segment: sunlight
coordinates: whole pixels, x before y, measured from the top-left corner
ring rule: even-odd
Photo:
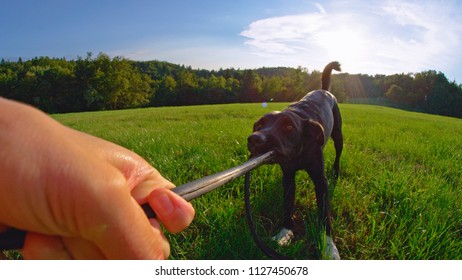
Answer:
[[[344,27],[319,34],[317,39],[317,43],[324,48],[327,53],[327,56],[340,62],[343,66],[347,66],[349,68],[342,71],[360,71],[368,54],[367,49],[367,42],[366,40],[359,31]]]

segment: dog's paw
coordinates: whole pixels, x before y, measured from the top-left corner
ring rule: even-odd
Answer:
[[[277,242],[280,246],[287,246],[290,242],[294,235],[292,230],[284,228],[282,228],[280,232],[276,235],[272,237],[272,240]]]
[[[339,252],[334,242],[330,236],[326,236],[326,240],[325,255],[326,257],[331,259],[334,260],[340,260],[340,257]]]

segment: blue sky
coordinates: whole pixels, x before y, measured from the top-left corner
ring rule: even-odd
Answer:
[[[370,1],[348,0],[341,1],[325,0],[237,0],[229,1],[207,0],[184,1],[178,0],[151,1],[93,0],[20,0],[14,1],[0,0],[0,57],[13,60],[19,57],[26,59],[38,56],[63,57],[74,59],[89,52],[96,54],[100,52],[136,60],[162,60],[191,66],[195,68],[215,69],[232,67],[237,68],[256,68],[264,66],[301,66],[310,69],[322,69],[325,64],[333,60],[340,61],[346,73],[384,74],[418,72],[431,69],[444,72],[449,79],[462,84],[462,1],[448,1],[374,0]]]

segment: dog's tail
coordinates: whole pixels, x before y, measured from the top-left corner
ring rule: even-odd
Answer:
[[[336,61],[332,62],[331,62],[327,65],[325,67],[322,74],[322,90],[324,90],[328,91],[330,87],[330,81],[332,70],[341,71],[340,63]]]

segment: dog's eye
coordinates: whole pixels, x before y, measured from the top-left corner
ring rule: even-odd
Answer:
[[[256,125],[255,123],[254,130],[256,131],[260,130],[263,126],[261,123],[257,123]]]
[[[289,124],[285,126],[285,130],[290,131],[291,131],[295,128],[291,125]]]

